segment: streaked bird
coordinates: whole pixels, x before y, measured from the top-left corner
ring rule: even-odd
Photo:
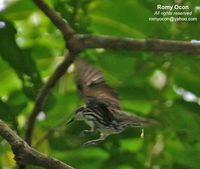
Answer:
[[[85,146],[95,144],[106,139],[106,137],[112,134],[116,134],[121,132],[128,127],[143,127],[150,124],[154,123],[154,120],[152,120],[140,117],[127,112],[121,109],[120,100],[118,96],[114,90],[106,83],[100,70],[97,69],[90,64],[86,61],[82,59],[78,59],[75,64],[76,72],[76,84],[79,91],[85,102],[85,104],[77,109],[74,114],[73,118],[68,122],[68,124],[75,120],[79,120],[83,121],[90,126],[90,130],[85,130],[81,133],[87,133],[96,131],[100,131],[100,138],[93,140],[88,141],[84,144]]]

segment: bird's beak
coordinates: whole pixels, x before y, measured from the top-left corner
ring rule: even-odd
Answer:
[[[68,125],[75,120],[74,117],[70,119],[66,124],[67,125]]]

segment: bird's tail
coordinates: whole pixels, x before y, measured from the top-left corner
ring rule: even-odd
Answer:
[[[125,123],[123,124],[129,126],[134,127],[143,127],[157,124],[157,121],[152,119],[145,118],[131,114],[132,113],[123,112],[123,114],[120,119],[121,119],[121,123]]]

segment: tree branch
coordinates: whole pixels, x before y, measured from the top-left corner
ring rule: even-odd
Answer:
[[[64,37],[65,41],[65,43],[69,42],[68,48],[70,52],[69,53],[64,59],[63,61],[57,68],[46,83],[41,89],[38,93],[36,98],[34,107],[28,119],[27,125],[27,129],[25,135],[25,139],[30,146],[31,142],[35,123],[36,119],[37,116],[42,109],[44,105],[46,99],[51,89],[65,72],[74,60],[76,55],[80,50],[79,45],[77,40],[77,36],[75,36],[75,32],[67,22],[61,17],[42,0],[33,0],[33,1],[49,18],[52,22],[62,33]]]
[[[43,0],[33,0],[33,1],[45,14],[51,21],[62,33],[64,37],[65,41],[69,40],[73,35],[75,33],[71,26],[68,24],[66,20],[65,20],[56,13],[56,11],[55,11],[49,7],[46,3],[43,2]]]
[[[32,136],[33,134],[34,126],[36,119],[37,116],[42,109],[44,105],[46,99],[50,91],[54,86],[56,83],[60,78],[63,75],[74,60],[76,56],[76,54],[70,53],[68,54],[67,54],[62,62],[56,69],[45,84],[44,85],[39,92],[36,99],[34,107],[29,117],[27,124],[27,129],[25,135],[25,139],[30,146],[31,144]]]
[[[165,40],[157,39],[140,39],[124,38],[120,38],[108,36],[100,36],[82,35],[81,40],[83,44],[82,45],[84,49],[95,48],[100,48],[116,50],[125,50],[140,51],[144,51],[165,52],[180,52],[192,54],[200,54],[200,43],[194,43],[186,41]]]
[[[43,167],[49,169],[72,169],[74,168],[54,158],[49,157],[37,151],[31,147],[21,138],[11,129],[0,119],[0,134],[3,138],[7,140],[11,147],[13,152],[15,155],[15,159],[17,163],[25,165],[33,165]]]

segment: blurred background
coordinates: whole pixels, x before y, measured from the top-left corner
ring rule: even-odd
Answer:
[[[111,51],[98,49],[96,50],[88,50],[80,55],[85,58],[101,70],[109,84],[116,89],[122,100],[123,109],[141,116],[156,119],[160,124],[156,126],[145,128],[144,140],[140,138],[141,128],[130,128],[120,134],[111,136],[105,141],[99,145],[85,148],[81,145],[88,140],[98,137],[98,133],[82,137],[78,136],[82,130],[89,127],[81,122],[76,122],[66,127],[65,122],[70,118],[73,112],[82,102],[75,87],[73,65],[52,91],[43,110],[38,116],[33,139],[33,146],[41,152],[57,158],[79,169],[200,169],[200,77],[200,56],[178,53],[178,54],[129,51]],[[64,40],[61,34],[41,11],[31,1],[23,0],[0,0],[0,118],[6,122],[23,137],[28,116],[32,109],[37,91],[52,73],[57,65],[62,61],[65,50]],[[193,15],[199,19],[200,13],[200,5],[198,0],[168,0],[164,1],[154,0],[143,1],[137,0],[45,0],[48,4],[59,12],[78,32],[99,35],[112,35],[116,36],[147,39],[148,38],[191,41],[200,39],[200,26],[199,21],[195,22],[150,22],[148,17],[153,17],[157,4],[170,5],[178,4],[183,5],[189,5]],[[16,167],[12,152],[8,143],[0,137],[0,169],[11,169]],[[28,169],[39,169],[39,167],[29,166]]]

